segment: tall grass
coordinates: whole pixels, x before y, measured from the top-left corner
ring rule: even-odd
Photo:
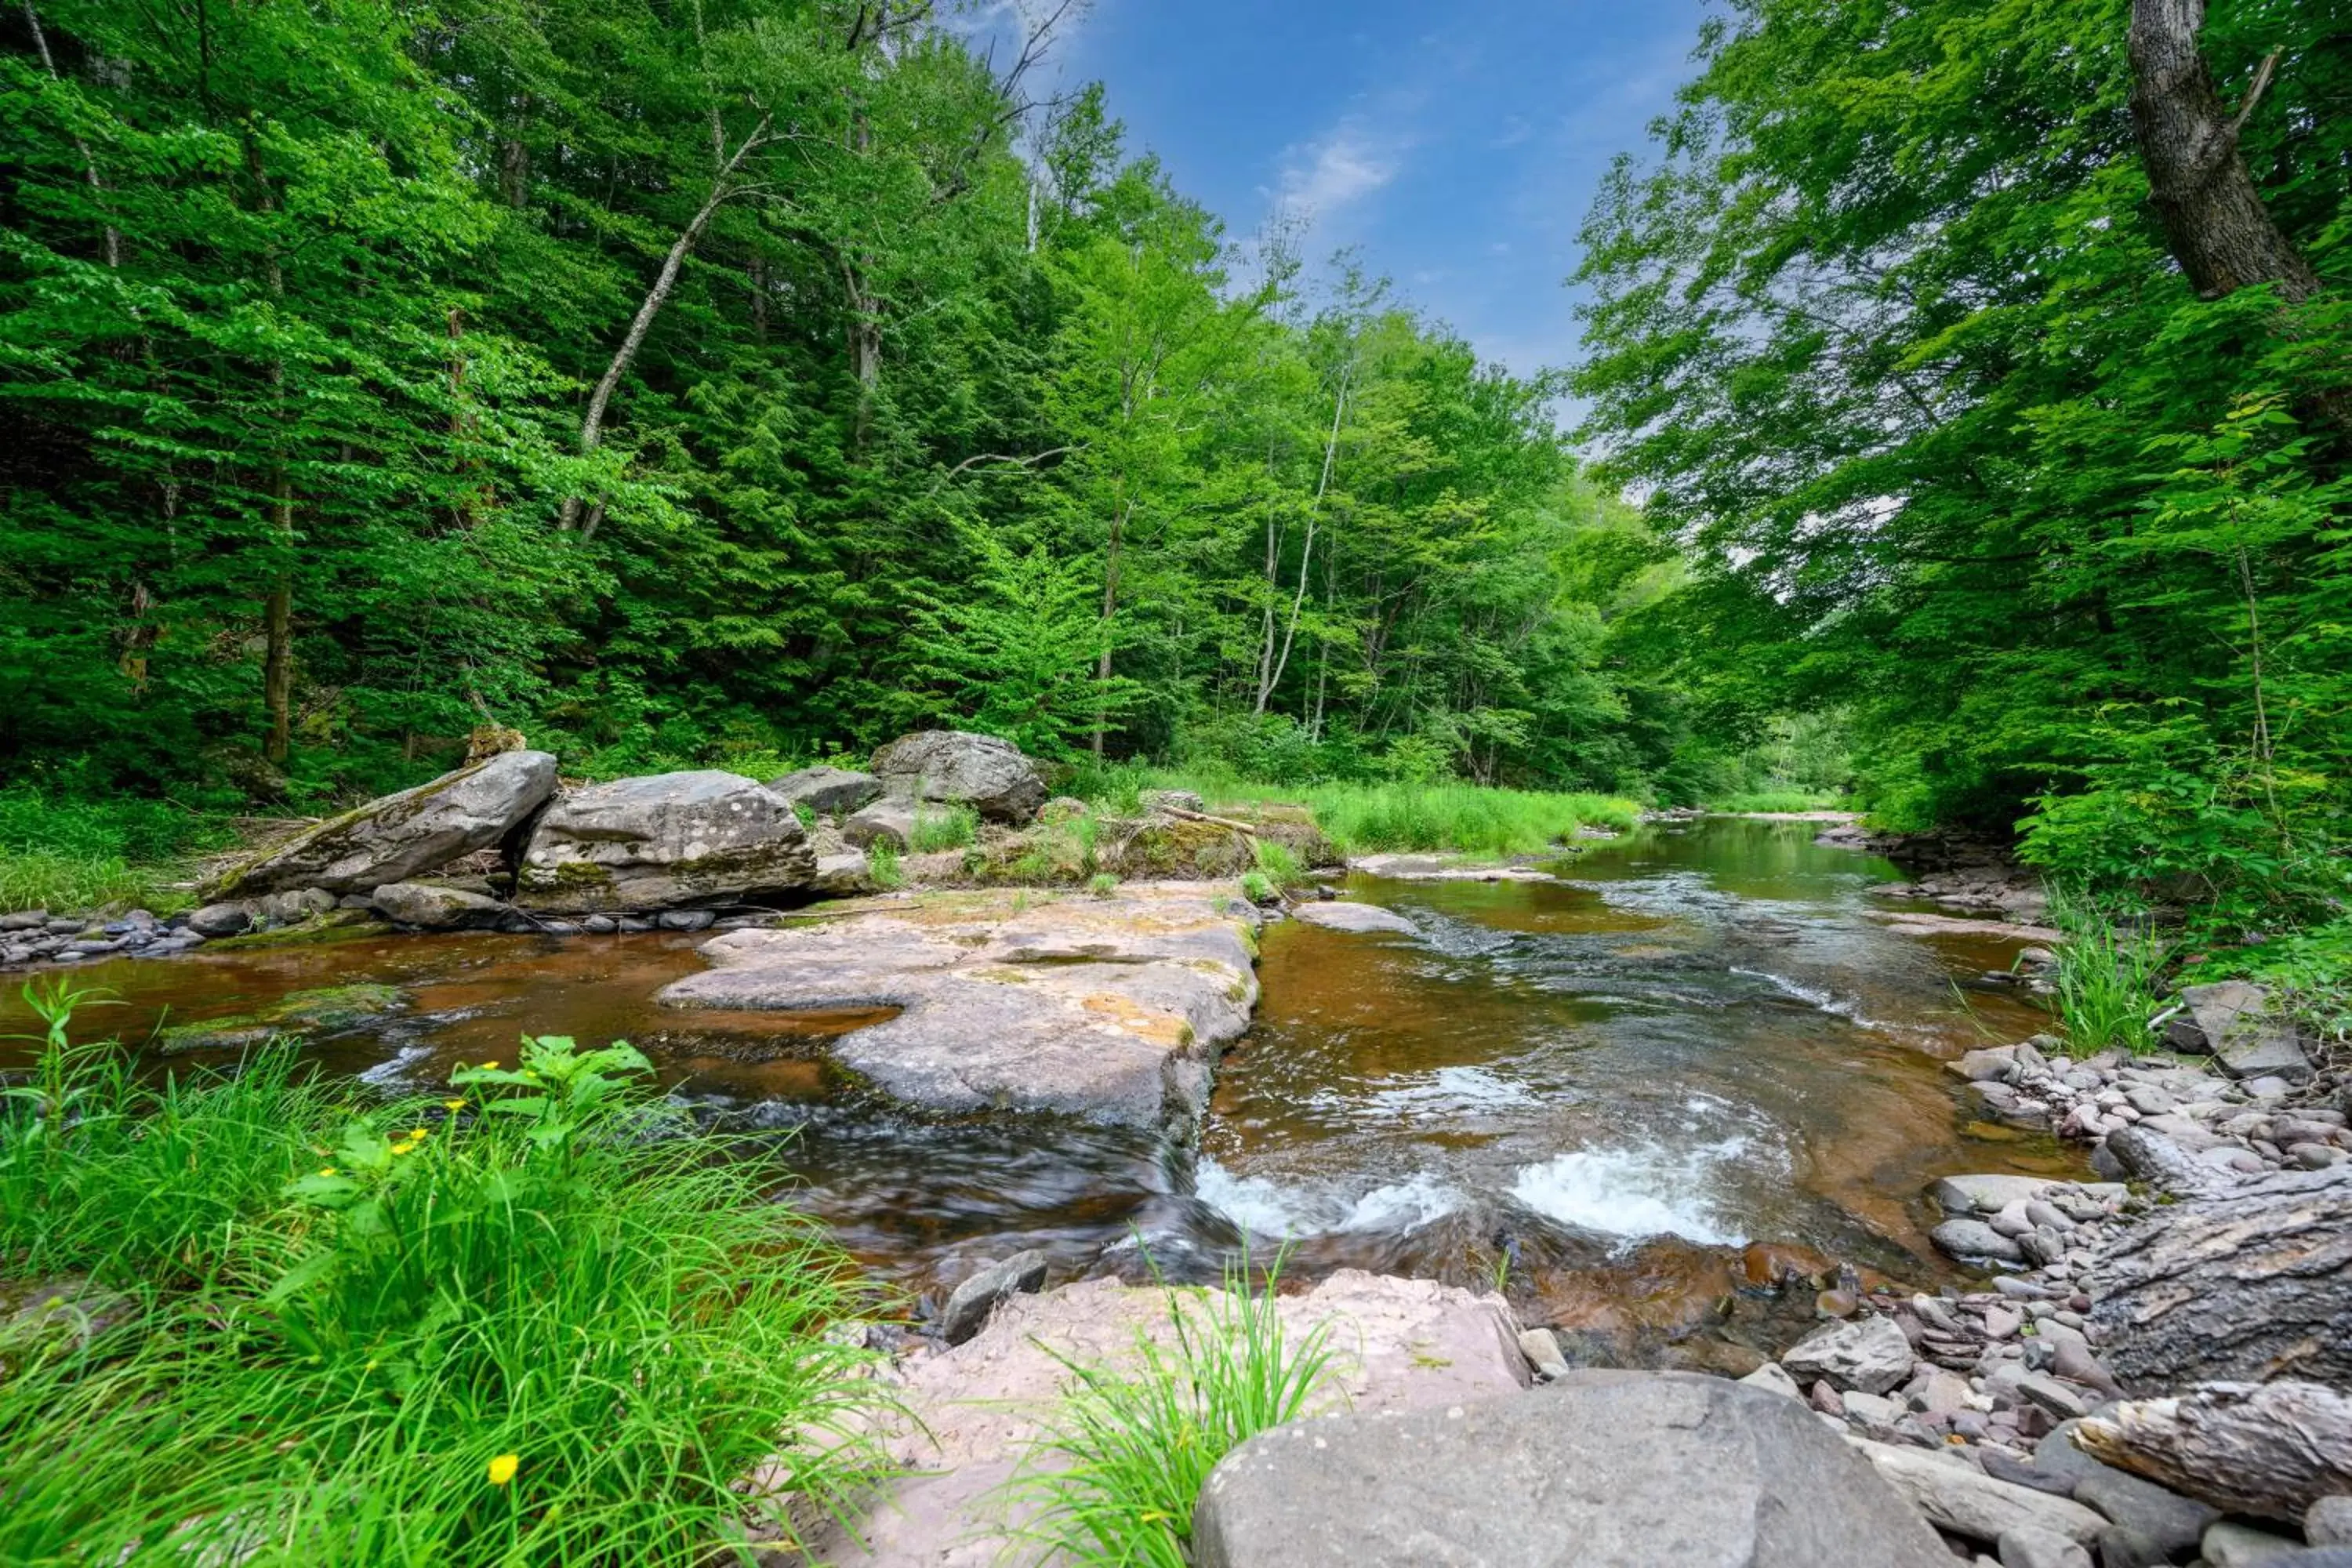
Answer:
[[[139,905],[164,913],[191,902],[188,895],[169,884],[186,879],[183,856],[227,842],[232,836],[226,821],[163,803],[114,797],[100,802],[57,795],[21,784],[0,787],[0,912],[44,908],[63,911]]]
[[[2116,919],[2078,889],[2053,889],[2049,915],[2063,938],[2055,949],[2054,1004],[2070,1054],[2085,1057],[2114,1046],[2138,1052],[2150,1047],[2147,1023],[2158,1007],[2157,982],[2169,957],[2169,946],[2140,922]]]
[[[1493,855],[1539,853],[1573,839],[1580,826],[1595,826],[1625,831],[1639,823],[1641,807],[1631,800],[1590,794],[1553,794],[1489,788],[1465,784],[1398,784],[1313,786],[1289,795],[1310,807],[1323,831],[1348,851],[1455,852]]]
[[[968,805],[917,803],[908,837],[908,848],[910,853],[929,853],[965,847],[976,840],[978,820],[976,813]]]
[[[1744,814],[1752,813],[1773,814],[1811,812],[1840,809],[1843,803],[1842,797],[1834,795],[1794,789],[1779,789],[1733,794],[1712,801],[1710,809],[1720,812]]]
[[[1224,1456],[1252,1436],[1297,1417],[1328,1370],[1328,1325],[1319,1326],[1295,1345],[1287,1341],[1269,1273],[1263,1293],[1252,1293],[1246,1258],[1218,1291],[1167,1290],[1170,1345],[1139,1331],[1135,1370],[1124,1372],[1056,1357],[1070,1375],[1061,1412],[1009,1489],[1012,1499],[1037,1509],[1021,1533],[1029,1540],[1079,1563],[1187,1568],[1193,1505],[1209,1473]]]
[[[352,1102],[296,1077],[281,1054],[256,1059],[240,1075],[146,1086],[115,1058],[62,1044],[74,997],[42,996],[54,1020],[39,1069],[0,1107],[0,1278],[84,1268],[106,1304],[86,1332],[20,1328],[0,1354],[0,1562],[281,1565],[750,1563],[752,1531],[789,1531],[788,1505],[828,1506],[870,1458],[851,1418],[876,1396],[858,1353],[825,1343],[823,1330],[859,1304],[843,1258],[807,1224],[769,1200],[780,1173],[752,1152],[687,1134],[644,1086],[645,1059],[624,1044],[587,1052],[564,1040],[527,1041],[521,1064],[458,1074],[444,1098],[386,1107]]]

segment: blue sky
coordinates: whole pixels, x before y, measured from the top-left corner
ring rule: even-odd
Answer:
[[[1686,77],[1706,0],[1100,0],[1055,54],[1055,69],[1065,82],[1100,79],[1132,147],[1158,153],[1181,189],[1223,216],[1234,238],[1250,237],[1271,209],[1286,202],[1312,218],[1304,251],[1312,262],[1353,245],[1369,272],[1391,278],[1409,300],[1465,334],[1481,353],[1523,373],[1571,359],[1577,337],[1565,279],[1577,264],[1576,236],[1598,182],[1615,153],[1643,148],[1647,126]]]

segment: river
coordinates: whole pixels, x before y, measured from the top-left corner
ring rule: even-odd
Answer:
[[[2039,1011],[1978,977],[2009,965],[2016,944],[1981,938],[1897,935],[1873,913],[1899,907],[1864,890],[1898,875],[1886,862],[1811,844],[1812,825],[1717,818],[1651,825],[1559,865],[1559,883],[1349,880],[1345,895],[1396,909],[1419,933],[1354,935],[1283,921],[1264,934],[1257,1022],[1226,1058],[1198,1150],[1144,1133],[1076,1123],[918,1116],[866,1093],[825,1060],[824,1038],[871,1017],[678,1012],[650,1002],[659,985],[700,967],[696,937],[414,936],[86,965],[71,976],[118,999],[81,1023],[143,1040],[157,1025],[236,1015],[293,992],[363,981],[399,987],[404,1005],[363,1029],[307,1047],[322,1065],[393,1092],[430,1089],[456,1064],[511,1056],[519,1032],[635,1040],[675,1089],[717,1124],[787,1140],[800,1202],[877,1274],[917,1290],[1022,1245],[1048,1248],[1058,1271],[1213,1277],[1249,1232],[1257,1259],[1281,1249],[1293,1277],[1358,1266],[1505,1289],[1528,1321],[1559,1323],[1636,1358],[1724,1320],[1726,1300],[1786,1268],[1856,1268],[1928,1285],[1955,1277],[1925,1243],[1922,1185],[1937,1174],[1979,1169],[2077,1176],[2084,1167],[2050,1140],[1970,1121],[1943,1061],[1975,1044],[2021,1037],[2044,1021]],[[14,994],[0,1004],[0,1031],[28,1024]]]

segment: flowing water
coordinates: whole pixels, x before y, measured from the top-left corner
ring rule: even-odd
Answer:
[[[2053,1142],[1968,1121],[1942,1061],[1974,1044],[2031,1033],[2042,1016],[1975,977],[2011,963],[2013,942],[1895,935],[1869,911],[1893,906],[1864,890],[1896,875],[1883,860],[1813,846],[1809,824],[1714,819],[1649,826],[1564,864],[1565,883],[1350,881],[1347,893],[1406,913],[1419,934],[1350,935],[1286,921],[1265,932],[1257,1024],[1227,1057],[1197,1152],[1148,1134],[1084,1125],[918,1116],[867,1095],[827,1065],[824,1040],[876,1016],[682,1012],[652,1005],[659,985],[698,968],[695,937],[405,937],[87,966],[73,980],[115,992],[122,1005],[86,1020],[140,1040],[158,1024],[238,1015],[295,991],[366,981],[400,987],[403,1009],[360,1031],[307,1047],[323,1064],[394,1092],[432,1087],[457,1063],[511,1055],[519,1032],[635,1040],[677,1090],[722,1125],[787,1138],[803,1203],[877,1271],[918,1291],[1021,1245],[1047,1247],[1062,1272],[1215,1274],[1248,1233],[1259,1258],[1283,1244],[1294,1277],[1356,1265],[1506,1289],[1529,1319],[1586,1330],[1628,1353],[1721,1317],[1720,1302],[1793,1265],[1810,1274],[1843,1262],[1915,1282],[1946,1277],[1924,1238],[1920,1189],[1933,1175],[1971,1169],[2079,1173]],[[14,996],[0,1005],[0,1031],[26,1026]]]

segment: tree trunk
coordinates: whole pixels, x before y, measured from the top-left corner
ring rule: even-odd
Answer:
[[[2134,0],[2127,45],[2133,73],[2130,107],[2154,206],[2170,248],[2200,297],[2215,300],[2245,287],[2271,283],[2288,303],[2299,303],[2318,290],[2319,279],[2269,216],[2239,149],[2239,135],[2268,81],[2271,63],[2266,61],[2236,119],[2228,116],[2197,40],[2205,15],[2204,0]]]
[[[1097,678],[1098,685],[1108,685],[1113,671],[1113,647],[1110,629],[1118,606],[1124,527],[1131,507],[1124,501],[1114,514],[1108,540],[1101,620],[1103,624],[1103,643],[1097,658]],[[1108,724],[1107,716],[1099,713],[1089,742],[1092,753],[1098,762],[1104,757]]]
[[[2106,1248],[2089,1279],[2095,1321],[2107,1331],[2101,1354],[2127,1392],[2151,1394],[2200,1382],[2302,1379],[2352,1390],[2352,1166],[2326,1171],[2282,1173],[2229,1186],[2201,1186],[2149,1214]],[[2137,1151],[2154,1137],[2141,1132],[2126,1145]]]
[[[731,179],[747,155],[763,142],[770,121],[764,117],[717,174],[708,197],[667,255],[662,267],[602,378],[594,388],[582,426],[579,447],[583,457],[593,454],[600,444],[602,426],[610,400],[674,289],[683,264],[719,205],[732,194]],[[580,520],[583,497],[568,496],[561,508],[560,527],[569,531]],[[595,509],[601,517],[602,502]]]
[[[2126,1402],[2098,1416],[2087,1417],[2077,1429],[2078,1445],[2095,1458],[2230,1512],[2298,1522],[2312,1504],[2325,1497],[2352,1494],[2352,1397],[2310,1383],[2283,1382],[2271,1384],[2216,1383],[2190,1389],[2177,1397]]]

